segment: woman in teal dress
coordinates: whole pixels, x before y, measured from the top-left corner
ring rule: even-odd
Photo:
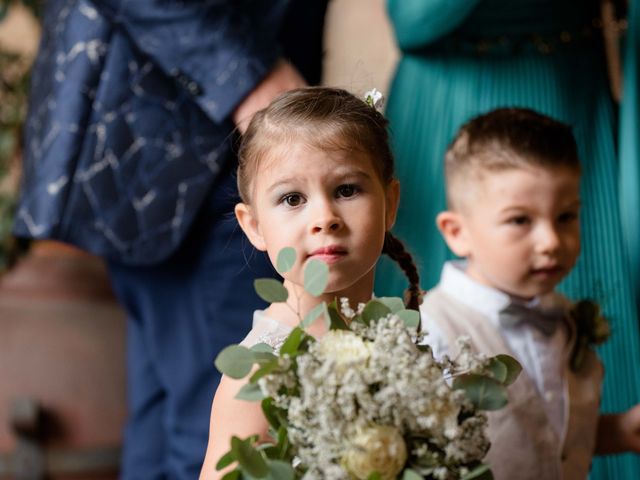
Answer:
[[[596,298],[612,323],[613,335],[599,352],[606,366],[602,411],[623,411],[640,401],[640,343],[634,278],[640,267],[636,260],[640,251],[633,229],[638,227],[640,204],[621,201],[621,194],[638,199],[638,177],[637,123],[628,130],[620,162],[617,156],[617,111],[610,96],[600,22],[600,0],[388,0],[388,10],[402,55],[392,85],[386,113],[390,119],[402,195],[395,231],[420,263],[423,288],[430,288],[437,283],[443,262],[451,257],[434,224],[435,215],[444,208],[443,155],[457,128],[472,117],[500,106],[530,107],[573,125],[583,166],[582,195],[583,250],[576,269],[561,287],[570,298]],[[640,456],[628,455],[596,459],[591,478],[612,479],[640,478]],[[376,294],[399,295],[407,283],[390,263],[383,263],[377,273]],[[637,106],[629,112],[624,105],[623,116],[637,116]],[[627,77],[626,90],[634,87]],[[631,18],[638,18],[637,12],[631,11]]]

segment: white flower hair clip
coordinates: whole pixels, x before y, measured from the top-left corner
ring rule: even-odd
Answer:
[[[364,101],[369,105],[379,111],[383,108],[384,99],[383,94],[375,88],[373,88],[365,93],[364,97]]]

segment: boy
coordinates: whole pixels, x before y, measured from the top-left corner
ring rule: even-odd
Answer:
[[[572,269],[580,252],[579,210],[580,206],[579,186],[580,170],[576,145],[570,127],[532,111],[521,109],[500,109],[474,119],[464,125],[448,150],[445,160],[448,210],[437,215],[437,225],[451,250],[466,260],[446,263],[439,285],[427,295],[422,307],[423,323],[429,331],[427,342],[433,346],[435,356],[456,355],[455,338],[468,334],[475,349],[489,355],[509,353],[523,364],[523,373],[509,389],[509,402],[506,408],[489,414],[489,435],[493,443],[487,458],[497,479],[583,479],[587,477],[593,452],[610,453],[640,449],[640,409],[636,407],[623,414],[598,416],[603,367],[591,348],[574,349],[577,335],[576,323],[569,314],[570,302],[553,290]]]

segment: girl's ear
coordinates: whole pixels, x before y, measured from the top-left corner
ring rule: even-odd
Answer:
[[[239,224],[246,236],[255,248],[261,251],[266,251],[266,244],[259,227],[258,221],[252,212],[250,206],[244,203],[237,203],[234,210]]]
[[[386,220],[386,230],[389,231],[394,224],[396,219],[400,196],[400,185],[398,180],[394,178],[390,183],[387,188],[386,193]]]
[[[436,224],[451,251],[460,257],[466,257],[470,255],[471,249],[469,238],[463,216],[460,213],[452,211],[445,211],[438,214],[436,218]]]

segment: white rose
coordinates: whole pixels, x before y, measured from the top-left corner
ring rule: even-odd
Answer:
[[[380,476],[381,480],[392,480],[401,472],[407,459],[407,452],[405,442],[399,431],[394,426],[374,426],[359,432],[351,441],[342,461],[343,465],[353,479],[365,480],[376,471]]]
[[[336,371],[343,372],[345,368],[351,365],[365,363],[369,358],[371,354],[370,343],[365,341],[353,332],[344,330],[329,330],[322,338],[319,342],[317,352],[320,357],[324,359],[332,359],[335,363]]]

